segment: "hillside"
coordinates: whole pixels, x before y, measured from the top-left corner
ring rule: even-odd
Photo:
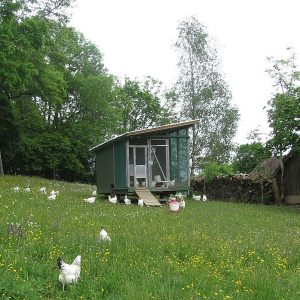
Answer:
[[[87,204],[82,200],[92,194],[93,186],[17,176],[0,176],[0,220],[0,292],[5,299],[84,299],[300,299],[299,287],[300,264],[299,245],[300,217],[299,212],[288,207],[227,203],[215,201],[201,202],[187,199],[186,208],[178,213],[170,213],[166,204],[161,208],[141,208],[136,205],[126,206],[122,203],[111,205],[107,200],[98,198],[94,204]],[[56,261],[59,256],[70,264],[79,253],[82,257],[81,279],[78,284],[70,286],[64,291],[58,280],[59,271]],[[44,185],[48,192],[55,189],[60,192],[55,201],[50,201],[38,191]],[[99,242],[98,235],[102,226],[108,231],[112,239],[110,243]],[[22,236],[7,233],[8,223],[21,224]],[[11,187],[20,186],[21,192],[12,192]],[[22,191],[30,185],[31,192]]]

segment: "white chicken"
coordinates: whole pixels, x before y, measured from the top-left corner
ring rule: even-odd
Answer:
[[[177,179],[174,179],[170,181],[170,186],[174,186],[175,184],[175,180]]]
[[[113,197],[109,195],[108,196],[108,201],[113,204],[116,204],[117,202],[117,196],[116,195]]]
[[[46,187],[43,187],[39,189],[40,192],[46,194]]]
[[[50,193],[50,195],[59,195],[59,191],[54,191],[53,189]]]
[[[141,198],[139,198],[138,201],[138,205],[141,207],[143,207],[144,203],[144,200]]]
[[[207,198],[205,194],[203,194],[202,200],[205,201],[207,201]]]
[[[184,209],[186,204],[184,199],[182,197],[179,203],[179,207]]]
[[[111,242],[111,238],[110,237],[105,229],[101,228],[99,235],[100,240],[105,241]]]
[[[28,187],[24,189],[24,192],[30,192],[30,187]]]
[[[70,284],[75,283],[77,282],[80,276],[81,259],[80,255],[75,258],[75,260],[71,263],[73,264],[68,264],[63,261],[59,256],[57,260],[58,267],[59,267],[61,271],[59,277],[59,281],[63,286],[63,291],[66,284]]]
[[[20,190],[19,186],[17,186],[10,189],[15,192],[19,192]]]
[[[130,205],[131,204],[131,200],[126,196],[128,195],[125,195],[124,201],[126,205]]]
[[[193,199],[197,201],[200,201],[201,200],[201,196],[195,195],[193,195]]]
[[[92,192],[92,196],[94,197],[97,196],[97,191],[96,190]]]
[[[87,203],[92,203],[90,204],[95,203],[96,197],[90,197],[83,200]]]
[[[53,195],[48,196],[48,200],[55,200],[56,198],[56,194],[51,194]]]

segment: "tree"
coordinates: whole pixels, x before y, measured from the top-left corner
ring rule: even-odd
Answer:
[[[291,53],[287,59],[283,59],[277,60],[273,58],[269,58],[269,62],[272,64],[272,68],[267,71],[271,77],[275,82],[276,93],[268,103],[268,111],[267,109],[269,125],[272,129],[272,138],[269,140],[268,144],[275,154],[281,156],[287,151],[292,150],[300,152],[300,88],[299,84],[300,78],[300,73],[297,69],[295,62],[296,57],[294,53]],[[288,52],[292,49],[288,48]]]
[[[17,140],[18,134],[11,135],[12,127],[15,134],[21,127],[16,124],[14,115],[17,102],[21,99],[26,99],[31,102],[35,98],[41,98],[46,97],[55,101],[60,100],[65,94],[65,84],[62,74],[51,65],[48,60],[47,51],[52,35],[51,28],[60,26],[66,19],[61,11],[70,5],[70,0],[57,0],[53,1],[47,0],[30,0],[26,1],[22,0],[17,1],[3,0],[0,4],[0,103],[5,115],[1,120],[5,122],[4,126],[11,130],[3,130],[1,134],[2,141],[8,141],[17,145],[19,141]],[[0,145],[4,162],[9,156],[12,160],[11,150],[16,147],[8,147],[7,143],[1,142]]]
[[[172,122],[174,119],[171,114],[172,109],[166,102],[164,106],[161,99],[161,87],[162,83],[148,76],[145,81],[141,82],[127,78],[125,78],[125,83],[121,85],[117,96],[120,109],[119,124],[119,129],[118,133],[122,133],[165,124]]]
[[[180,54],[178,66],[180,71],[179,79],[177,83],[178,91],[181,102],[181,119],[200,119],[200,124],[193,128],[191,150],[191,175],[197,169],[202,169],[207,162],[214,161],[220,164],[228,162],[233,146],[232,139],[236,132],[239,115],[236,107],[230,103],[231,95],[226,84],[218,70],[219,66],[216,51],[210,44],[210,40],[203,26],[193,17],[180,23],[178,30],[178,39],[175,45]]]
[[[254,142],[240,145],[237,150],[234,158],[232,164],[234,171],[235,172],[248,174],[248,173],[252,172],[257,165],[264,160],[271,157],[271,151],[266,148],[261,142]]]

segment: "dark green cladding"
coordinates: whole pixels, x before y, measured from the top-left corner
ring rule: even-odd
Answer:
[[[114,160],[115,180],[115,187],[120,188],[127,188],[127,178],[126,157],[126,143],[125,141],[121,141],[121,142],[114,144]]]

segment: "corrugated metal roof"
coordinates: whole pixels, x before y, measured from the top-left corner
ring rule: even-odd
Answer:
[[[88,151],[94,151],[106,145],[110,144],[127,137],[133,136],[142,135],[150,133],[156,133],[166,131],[172,129],[176,129],[181,128],[190,127],[201,122],[198,120],[189,120],[191,121],[187,121],[169,124],[157,127],[144,129],[135,131],[131,131],[115,137],[92,148]]]

